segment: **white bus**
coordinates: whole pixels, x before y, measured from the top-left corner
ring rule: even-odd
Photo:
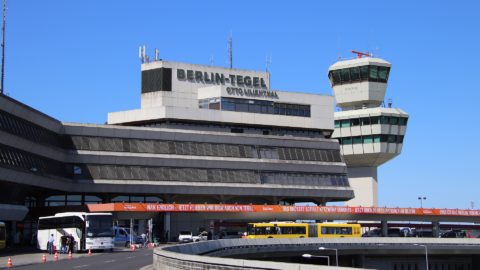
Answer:
[[[114,249],[113,241],[114,237],[113,224],[113,218],[111,213],[94,213],[72,212],[54,214],[54,216],[40,217],[38,223],[38,230],[37,234],[38,248],[42,250],[47,250],[48,237],[53,234],[54,238],[54,243],[56,250],[60,250],[61,244],[61,236],[73,235],[75,242],[74,247],[74,251],[102,250],[107,249]]]

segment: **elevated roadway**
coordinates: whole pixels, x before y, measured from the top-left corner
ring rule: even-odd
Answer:
[[[426,258],[429,262],[431,269],[480,269],[480,239],[409,238],[338,238],[332,239],[320,238],[310,238],[306,239],[230,239],[162,247],[154,250],[154,269],[186,269],[187,265],[193,269],[210,269],[209,267],[216,269],[335,269],[333,268],[325,268],[319,265],[305,265],[314,262],[302,260],[302,254],[308,253],[321,257],[321,255],[331,257],[330,262],[335,262],[335,249],[338,253],[339,265],[344,269],[351,269],[347,267],[375,269],[402,269],[404,265],[410,265],[414,269],[422,270],[426,268]],[[455,268],[443,268],[453,264]],[[323,246],[323,250],[318,249]]]

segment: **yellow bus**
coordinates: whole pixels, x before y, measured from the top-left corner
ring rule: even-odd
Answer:
[[[283,222],[270,222],[266,223],[249,223],[247,229],[247,238],[251,239],[270,238],[329,238],[352,237],[361,237],[361,227],[359,224],[337,223],[305,223]]]
[[[5,249],[6,245],[6,227],[4,222],[0,222],[0,250],[3,249]]]

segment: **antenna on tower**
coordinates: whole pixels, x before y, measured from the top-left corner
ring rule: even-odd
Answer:
[[[146,46],[144,45],[139,47],[139,57],[142,64],[144,63],[148,63],[150,61],[148,56],[146,54]],[[157,54],[157,51],[156,49],[156,53]],[[156,55],[156,57],[158,56]]]
[[[5,34],[6,14],[6,0],[3,0],[3,8],[2,27],[2,45],[1,43],[2,50],[1,69],[0,89],[0,94],[3,94],[4,92],[4,75],[5,55]]]
[[[232,35],[232,31],[230,34],[230,37],[228,41],[228,45],[229,59],[229,66],[231,70],[233,67],[233,46]]]
[[[214,64],[214,55],[212,54],[210,58],[210,65],[213,66]]]
[[[269,68],[272,62],[272,58],[271,55],[267,55],[266,58],[266,72],[270,71],[269,70]]]
[[[157,48],[155,48],[155,61],[158,61],[159,59],[159,52]]]

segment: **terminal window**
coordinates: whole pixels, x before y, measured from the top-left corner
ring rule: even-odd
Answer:
[[[284,115],[307,117],[311,117],[311,112],[310,105],[282,103],[265,100],[242,99],[236,98],[224,98],[214,97],[216,98],[203,99],[199,100],[199,108],[204,109],[212,109],[230,111],[254,113]]]

